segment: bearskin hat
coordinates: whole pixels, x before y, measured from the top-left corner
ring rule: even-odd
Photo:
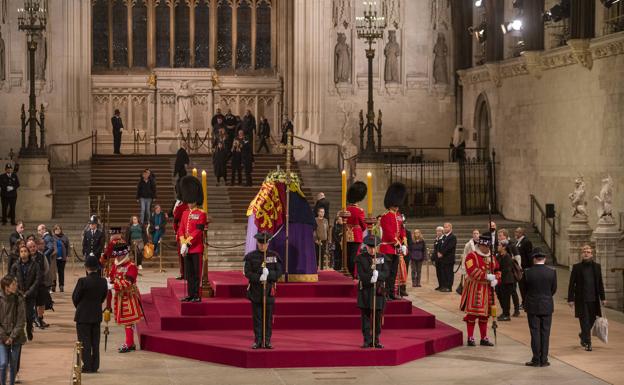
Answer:
[[[193,176],[185,176],[179,180],[179,185],[180,195],[182,199],[181,200],[186,203],[194,203],[200,206],[203,204],[203,191],[200,180]]]
[[[407,189],[404,184],[399,182],[395,182],[390,185],[387,190],[384,199],[384,205],[386,209],[393,207],[399,207],[403,205],[405,201],[407,194]]]
[[[362,201],[365,197],[367,193],[367,187],[365,183],[360,181],[356,181],[356,182],[352,184],[349,188],[347,192],[347,197],[346,195],[347,202],[353,204]]]

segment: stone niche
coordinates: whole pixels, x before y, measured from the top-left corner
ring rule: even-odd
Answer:
[[[124,133],[122,139],[122,153],[154,153],[154,138],[157,143],[158,153],[174,153],[179,147],[180,132],[193,134],[197,133],[203,138],[211,134],[211,119],[218,107],[224,114],[230,109],[233,114],[242,116],[248,108],[256,117],[265,116],[271,125],[273,138],[278,136],[281,105],[282,85],[278,76],[220,76],[214,69],[155,69],[157,81],[156,89],[148,84],[148,75],[92,75],[92,95],[93,129],[97,131],[98,143],[98,151],[106,152],[112,150],[112,130],[110,119],[115,109],[119,109],[124,123]],[[136,133],[139,143],[135,150],[133,137]],[[208,140],[199,152],[208,151]]]

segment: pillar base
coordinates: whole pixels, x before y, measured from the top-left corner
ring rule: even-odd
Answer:
[[[53,206],[53,197],[51,187],[51,177],[48,169],[49,165],[49,160],[47,156],[41,157],[27,157],[19,159],[19,170],[18,174],[20,185],[17,191],[16,220],[22,220],[26,222],[44,222],[52,220]]]

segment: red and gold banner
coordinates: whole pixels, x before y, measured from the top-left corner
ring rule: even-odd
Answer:
[[[254,221],[259,231],[267,231],[273,234],[282,225],[283,221],[284,206],[281,202],[285,202],[285,193],[283,183],[269,182],[264,181],[257,195],[251,202],[247,211],[247,216],[254,215]],[[281,184],[282,189],[278,188]]]

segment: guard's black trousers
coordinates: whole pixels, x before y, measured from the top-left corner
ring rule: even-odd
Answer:
[[[260,153],[261,149],[264,148],[266,149],[266,153],[269,154],[270,152],[270,150],[266,141],[267,138],[262,137],[260,140],[260,143],[257,152]]]
[[[355,274],[355,259],[358,253],[361,243],[355,242],[347,242],[347,267],[349,271],[349,272],[353,277]]]
[[[386,254],[386,260],[388,263],[389,271],[389,275],[386,281],[386,284],[388,296],[393,297],[395,296],[395,285],[397,274],[398,267],[399,263],[399,255],[395,254]]]
[[[360,309],[361,313],[362,331],[364,344],[369,345],[373,344],[372,337],[372,327],[371,323],[372,319],[372,309]],[[375,339],[374,343],[377,344],[379,343],[379,337],[381,330],[382,310],[375,310]]]
[[[114,154],[120,154],[120,150],[122,135],[122,133],[118,131],[113,130],[113,140]]]
[[[78,340],[83,344],[83,353],[82,357],[85,371],[89,371],[93,372],[99,370],[99,356],[100,334],[100,323],[77,323],[76,326]]]
[[[7,216],[12,224],[15,224],[15,209],[17,196],[13,197],[0,197],[2,209],[2,223],[5,224],[7,223]]]
[[[544,363],[548,361],[549,341],[552,319],[552,315],[542,315],[528,314],[527,316],[531,338],[531,347],[533,355],[532,360],[534,362]]]
[[[192,254],[188,253],[184,258],[184,269],[185,271],[184,276],[187,281],[188,285],[187,292],[189,297],[199,297],[200,283],[201,278],[200,273],[201,254]]]
[[[263,306],[262,302],[256,303],[252,301],[252,310],[254,330],[254,339],[256,343],[261,344],[263,339],[263,333],[262,323],[263,313]],[[267,303],[266,305],[265,324],[265,343],[269,344],[271,339],[272,333],[272,320],[274,303]]]

